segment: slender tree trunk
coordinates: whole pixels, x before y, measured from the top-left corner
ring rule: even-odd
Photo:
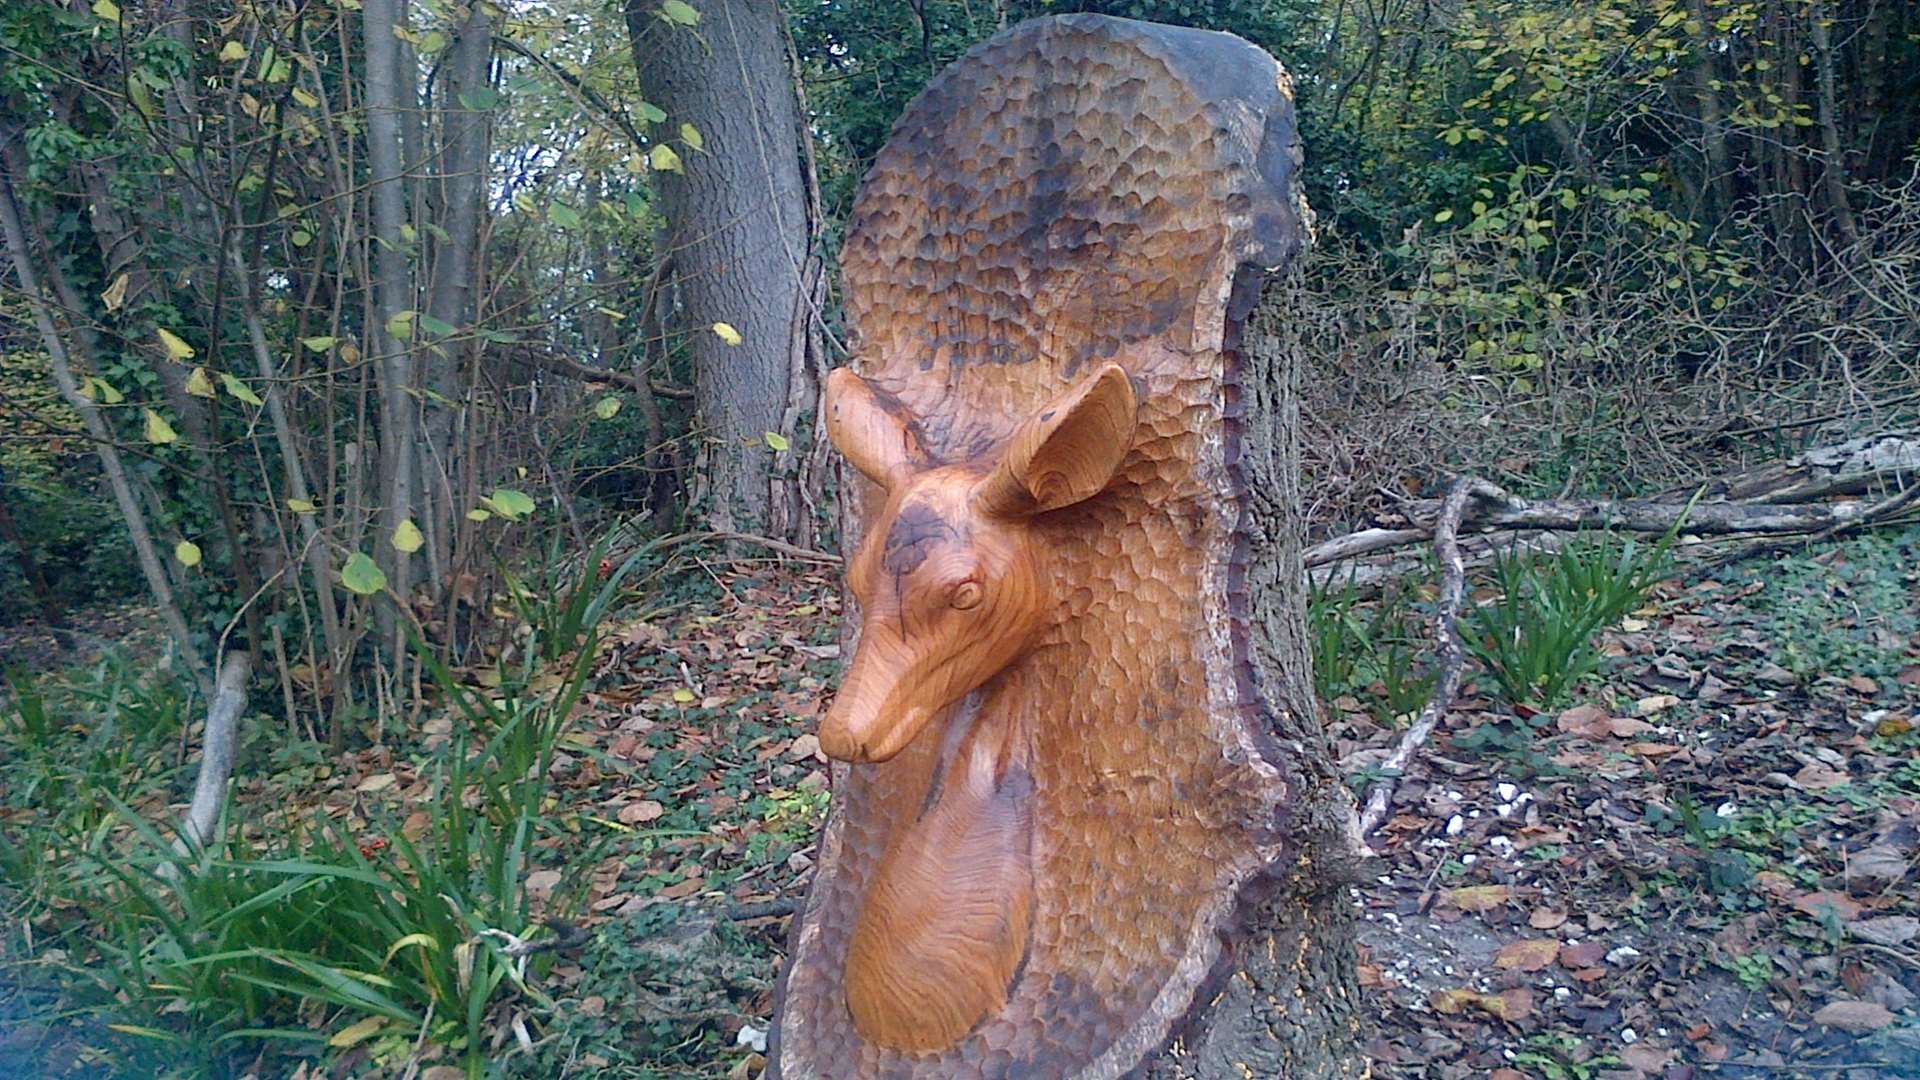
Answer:
[[[389,329],[396,315],[410,309],[412,290],[405,229],[407,220],[402,158],[402,109],[414,106],[411,71],[402,71],[400,43],[393,33],[401,24],[405,0],[366,0],[363,10],[364,84],[372,223],[374,319],[368,335],[379,361],[381,434],[381,484],[385,500],[383,542],[411,517],[414,503],[415,450],[417,426],[414,399],[414,366],[410,340],[401,340]],[[411,558],[388,542],[373,545],[388,566],[389,586],[404,604],[411,592]],[[398,624],[392,613],[382,609],[382,635],[399,651]]]
[[[684,122],[699,130],[704,150],[672,139],[684,171],[655,173],[666,222],[664,255],[675,260],[677,306],[665,314],[669,326],[687,344],[696,373],[696,417],[705,439],[710,524],[719,531],[761,531],[770,525],[772,454],[765,433],[779,432],[789,401],[792,336],[806,327],[793,318],[804,272],[806,215],[798,146],[801,130],[788,74],[777,6],[770,0],[715,0],[702,4],[698,34],[664,23],[649,0],[628,0],[627,23],[644,96],[669,114],[661,133],[678,132]],[[718,321],[738,329],[740,345],[729,345],[709,328]]]
[[[1701,39],[1695,42],[1696,52],[1692,75],[1704,148],[1704,188],[1712,194],[1712,202],[1707,208],[1708,216],[1723,212],[1731,207],[1734,198],[1733,179],[1726,146],[1724,113],[1718,89],[1713,85],[1716,80],[1712,28],[1703,0],[1689,0],[1689,10],[1693,19],[1701,25]]]
[[[80,416],[94,444],[113,495],[127,525],[136,556],[161,617],[187,667],[205,695],[212,698],[213,684],[179,607],[138,500],[123,465],[110,430],[91,400],[83,394],[62,338],[55,325],[33,267],[23,220],[8,169],[0,169],[0,220],[15,273],[28,302],[61,395]],[[19,137],[18,129],[11,121],[0,123],[0,143],[10,144]]]
[[[1817,85],[1817,119],[1823,150],[1822,175],[1829,208],[1834,214],[1843,234],[1850,243],[1857,240],[1858,233],[1848,195],[1845,156],[1837,120],[1834,58],[1825,4],[1816,0],[1810,5],[1808,14],[1814,51]]]
[[[427,401],[424,436],[427,452],[423,467],[429,486],[421,501],[429,510],[429,566],[438,590],[444,587],[449,564],[455,516],[454,436],[468,391],[461,381],[462,359],[477,347],[468,336],[477,317],[475,304],[480,226],[488,176],[492,110],[489,100],[492,29],[488,5],[473,3],[447,54],[438,129],[441,141],[434,213],[445,237],[437,244],[428,301],[429,315],[461,330],[461,343],[427,355],[426,385],[433,393]]]

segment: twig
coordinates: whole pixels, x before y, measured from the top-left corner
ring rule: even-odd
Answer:
[[[1465,566],[1458,546],[1458,529],[1470,497],[1503,494],[1491,484],[1467,476],[1456,479],[1446,497],[1433,534],[1441,571],[1441,593],[1433,619],[1439,677],[1433,694],[1382,767],[1392,775],[1402,771],[1429,736],[1454,699],[1460,684],[1466,655],[1455,626],[1464,595]],[[1374,785],[1358,823],[1362,840],[1385,820],[1397,777],[1391,775]]]
[[[799,902],[792,898],[777,898],[770,901],[730,905],[726,912],[730,920],[743,921],[759,918],[792,915],[798,910]]]

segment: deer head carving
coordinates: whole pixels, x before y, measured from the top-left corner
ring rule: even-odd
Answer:
[[[915,418],[901,405],[844,367],[833,372],[826,385],[829,438],[852,465],[886,492],[886,500],[848,569],[848,583],[864,614],[860,642],[818,735],[823,751],[849,762],[883,762],[903,750],[941,710],[987,682],[1022,654],[1057,615],[1059,605],[1047,573],[1047,554],[1032,524],[1036,517],[1086,500],[1105,489],[1131,445],[1136,421],[1135,391],[1121,366],[1107,363],[1024,419],[996,455],[964,463],[937,463],[921,444]]]

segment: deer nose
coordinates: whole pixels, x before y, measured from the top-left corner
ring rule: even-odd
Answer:
[[[822,751],[832,758],[853,763],[877,763],[889,760],[910,745],[931,718],[933,710],[920,706],[902,706],[890,700],[870,704],[868,695],[850,687],[838,694],[821,724],[818,737]]]

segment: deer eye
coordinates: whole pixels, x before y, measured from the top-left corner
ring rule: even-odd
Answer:
[[[983,598],[983,587],[977,582],[969,580],[961,582],[953,588],[949,598],[950,606],[955,609],[964,610],[976,607]]]

